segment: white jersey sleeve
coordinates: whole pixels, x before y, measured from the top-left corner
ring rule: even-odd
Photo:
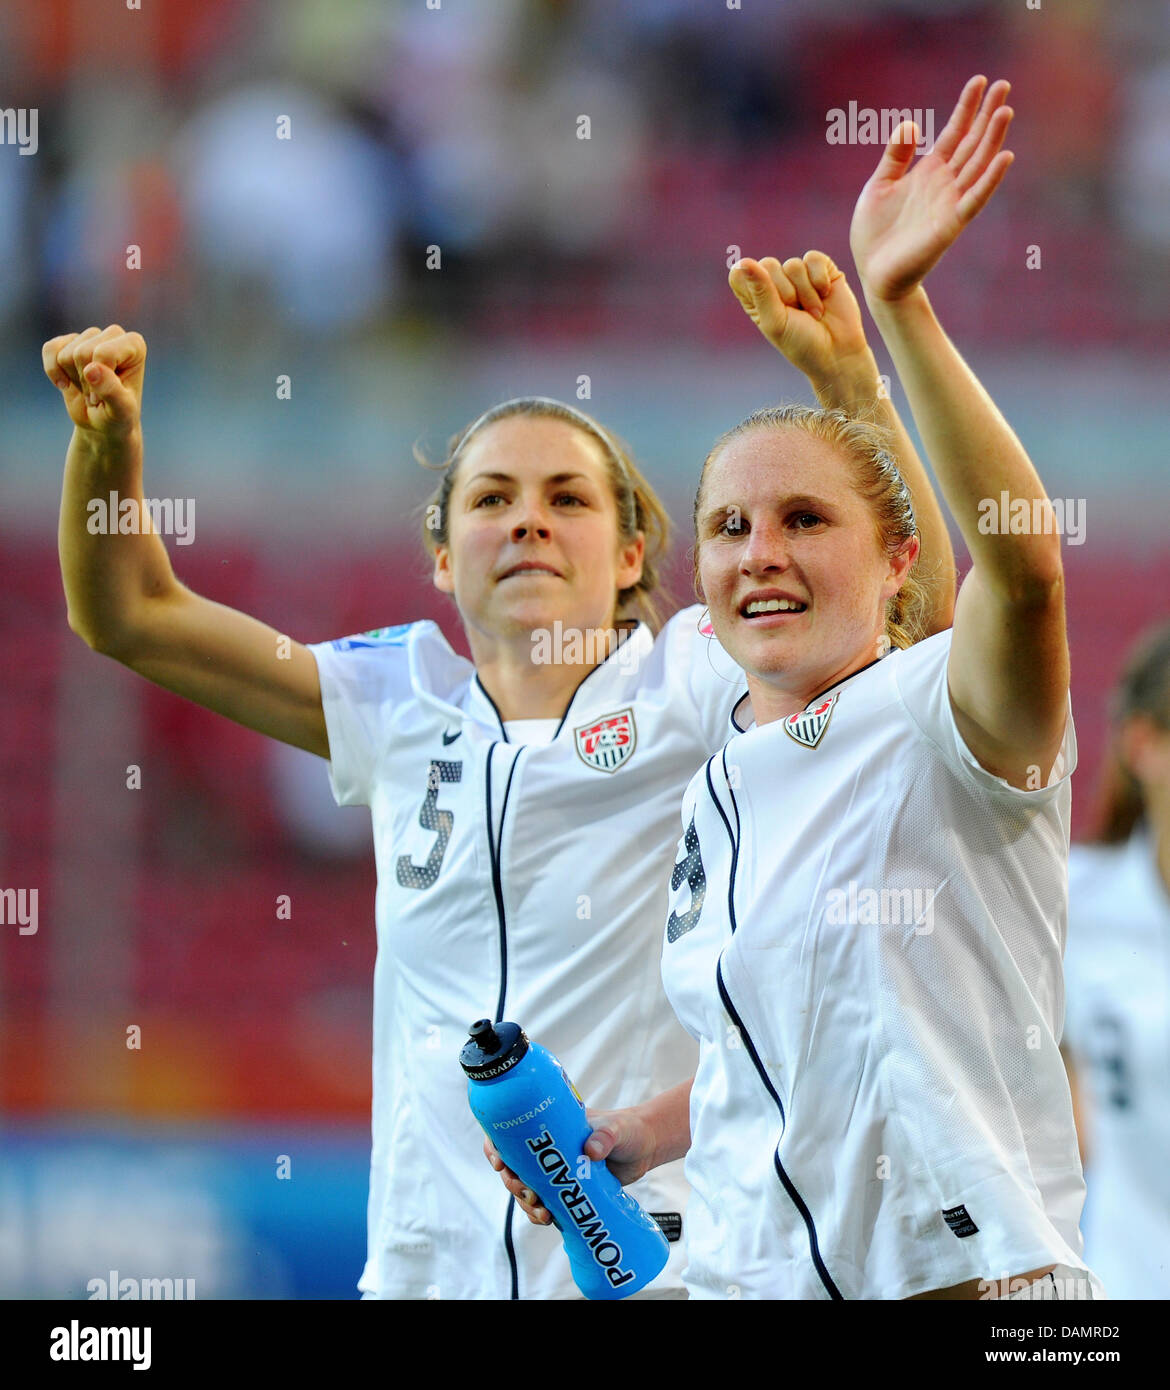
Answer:
[[[936,748],[948,766],[969,784],[1008,801],[1025,802],[1038,806],[1046,805],[1056,797],[1076,768],[1077,750],[1070,705],[1061,747],[1044,786],[1031,789],[1020,789],[984,768],[967,745],[955,721],[945,673],[951,647],[949,630],[922,641],[904,653],[894,669],[898,691],[909,714],[923,734]]]
[[[350,637],[308,645],[317,663],[330,750],[329,767],[330,787],[339,806],[369,805],[391,743],[404,705],[416,698],[416,671],[420,660],[445,652],[452,656],[433,621],[377,629]]]

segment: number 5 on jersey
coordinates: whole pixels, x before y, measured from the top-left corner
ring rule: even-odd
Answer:
[[[438,760],[431,760],[427,776],[427,790],[418,818],[419,824],[425,829],[436,833],[436,839],[425,863],[421,865],[414,864],[408,854],[398,857],[396,869],[397,883],[404,888],[425,889],[433,885],[439,873],[454,823],[454,813],[438,807],[439,788],[442,783],[457,783],[461,781],[463,763]]]

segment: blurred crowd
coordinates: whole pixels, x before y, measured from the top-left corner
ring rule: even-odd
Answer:
[[[596,332],[647,340],[683,333],[707,341],[743,329],[725,309],[724,271],[733,254],[799,254],[815,243],[844,258],[850,207],[878,149],[827,145],[827,113],[835,108],[934,108],[940,124],[971,71],[1013,81],[1015,166],[974,247],[978,281],[946,287],[959,330],[988,339],[1020,333],[995,308],[1005,294],[1018,302],[1027,248],[1035,245],[1066,287],[1102,274],[1102,257],[1137,274],[1143,291],[1122,316],[1109,295],[1029,294],[1026,333],[1120,343],[1165,331],[1170,309],[1170,5],[1164,0],[1076,0],[1034,8],[1019,0],[728,0],[281,0],[163,0],[95,12],[77,0],[6,1],[0,8],[0,107],[39,112],[36,156],[0,145],[0,323],[46,336],[62,323],[127,318],[157,339],[211,341],[270,322],[276,330],[330,337],[440,325],[483,335],[523,332],[572,338]]]

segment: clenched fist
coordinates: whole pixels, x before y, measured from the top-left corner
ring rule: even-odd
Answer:
[[[849,363],[863,358],[868,350],[858,304],[843,274],[826,254],[810,250],[803,258],[792,257],[782,263],[772,256],[759,261],[744,257],[731,268],[728,281],[742,307],[768,341],[812,381],[829,381]]]
[[[109,440],[123,439],[139,427],[147,343],[139,333],[128,333],[117,323],[101,330],[93,326],[78,334],[64,334],[43,344],[42,359],[46,375],[61,390],[69,417],[78,429]]]

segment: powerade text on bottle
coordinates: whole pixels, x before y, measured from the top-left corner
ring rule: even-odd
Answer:
[[[543,1201],[560,1231],[576,1285],[588,1299],[621,1299],[642,1289],[661,1272],[668,1259],[669,1245],[659,1226],[621,1186],[604,1162],[584,1158],[584,1146],[592,1131],[582,1101],[555,1055],[529,1040],[516,1023],[480,1020],[473,1025],[459,1059],[468,1079],[469,1102],[473,1113],[508,1167]]]

